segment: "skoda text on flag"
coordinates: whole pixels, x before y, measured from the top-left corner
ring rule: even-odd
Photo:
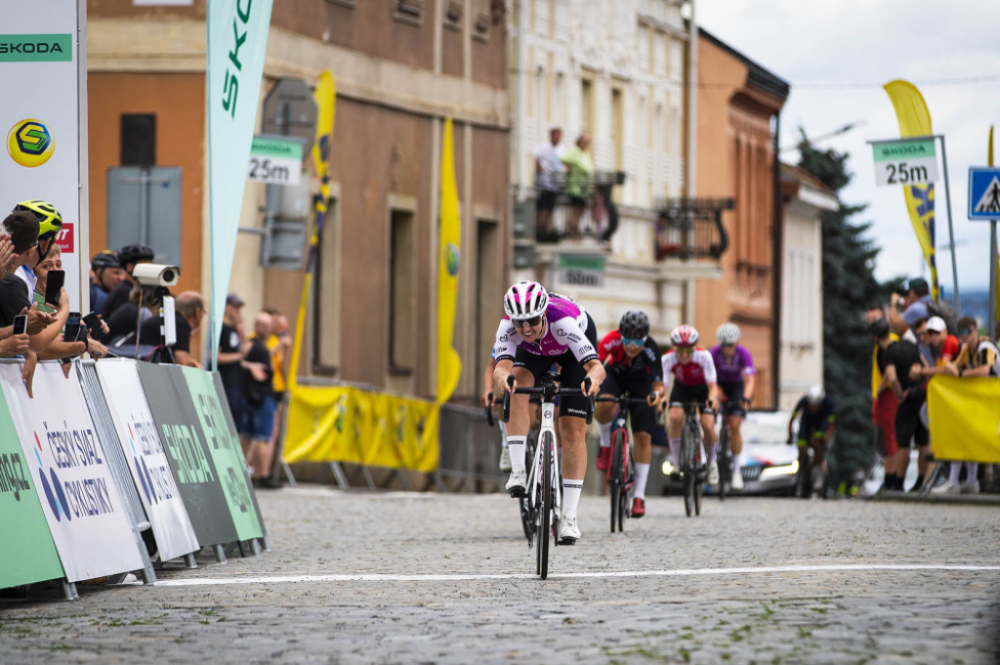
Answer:
[[[86,172],[81,170],[81,140],[86,143],[86,136],[80,136],[79,102],[86,99],[86,79],[79,80],[80,54],[77,47],[78,0],[32,0],[28,2],[4,2],[0,22],[0,89],[5,90],[0,108],[0,137],[4,144],[0,151],[0,220],[4,219],[18,202],[34,199],[49,201],[62,215],[64,226],[59,238],[66,284],[72,311],[81,311],[82,298],[90,298],[86,280],[81,281],[80,252],[87,247],[86,211],[88,202],[80,198],[86,195]],[[89,269],[89,261],[84,257],[83,266]]]
[[[263,72],[272,5],[272,0],[214,0],[208,4],[207,26],[208,36],[207,81],[211,270],[210,332],[213,364],[215,359],[234,254]]]
[[[4,588],[63,577],[64,573],[37,493],[38,480],[32,473],[10,414],[6,400],[0,390],[0,535],[0,588]]]
[[[100,380],[102,391],[112,416],[124,454],[155,537],[161,560],[165,561],[183,556],[199,549],[199,544],[165,453],[139,377],[135,361],[106,359],[95,365]]]
[[[19,436],[23,452],[39,489],[42,507],[68,580],[74,582],[143,568],[143,562],[128,518],[111,474],[102,445],[98,439],[76,373],[66,379],[58,363],[39,363],[33,381],[35,399],[30,398],[21,379],[21,367],[17,364],[0,364],[0,382]]]

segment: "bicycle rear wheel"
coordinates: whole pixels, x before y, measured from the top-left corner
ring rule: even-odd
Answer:
[[[553,447],[550,433],[546,432],[539,443],[543,447],[542,488],[541,493],[542,497],[538,507],[540,513],[537,520],[537,572],[543,580],[547,578],[548,572],[548,560],[551,531],[551,513],[553,501],[552,491],[553,469],[552,451]]]
[[[727,488],[731,481],[730,476],[730,467],[731,461],[729,453],[729,437],[728,424],[723,417],[718,445],[717,462],[719,470],[719,482],[717,490],[719,495],[720,501],[724,501],[726,496]]]
[[[526,497],[519,500],[520,514],[524,533],[526,538],[529,542],[529,546],[531,545],[535,530],[534,516],[531,509],[531,503],[530,498]],[[534,460],[534,450],[530,443],[525,446],[525,467],[528,471],[530,476],[531,465]],[[529,495],[533,488],[527,488]]]

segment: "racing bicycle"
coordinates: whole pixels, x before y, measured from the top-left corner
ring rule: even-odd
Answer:
[[[700,404],[696,402],[671,403],[670,407],[679,406],[683,408],[685,413],[685,421],[682,433],[681,466],[686,516],[690,517],[694,514],[700,515],[702,496],[707,472],[706,457],[700,420]],[[709,410],[705,409],[704,413],[713,413]]]
[[[717,453],[717,460],[719,472],[719,483],[715,490],[719,494],[720,501],[724,501],[727,493],[732,488],[733,459],[730,446],[729,418],[732,414],[733,404],[723,396],[720,396],[720,405],[719,414],[722,425],[719,434]],[[749,407],[749,400],[743,399],[743,404]],[[740,469],[736,467],[735,472],[740,473]]]
[[[517,388],[512,391],[516,394],[540,395],[542,415],[539,424],[538,443],[528,469],[527,497],[530,522],[536,527],[528,537],[528,548],[536,546],[536,573],[544,580],[548,574],[550,535],[558,546],[557,532],[562,513],[562,491],[555,433],[554,400],[557,395],[578,395],[585,394],[583,390],[564,388],[558,385],[549,373],[542,377],[540,387]],[[510,414],[511,390],[504,394],[503,407],[503,420],[508,423]],[[589,396],[586,402],[586,421],[588,425],[592,422],[594,406],[593,398]],[[586,388],[590,389],[591,381],[589,377],[584,382]],[[512,376],[508,378],[508,385],[513,386],[514,380]]]
[[[611,436],[610,463],[607,474],[611,507],[611,533],[624,531],[624,519],[631,516],[631,507],[634,494],[635,470],[633,457],[634,446],[628,434],[630,424],[629,405],[648,405],[647,399],[631,398],[627,391],[617,398],[609,396],[599,397],[595,401],[618,403],[618,412],[614,418]]]
[[[535,527],[533,523],[529,503],[527,497],[523,497],[518,500],[519,510],[522,526],[525,536],[530,540],[533,536]],[[528,464],[534,458],[535,444],[537,437],[537,429],[531,428],[525,442],[525,459],[526,469]],[[489,404],[485,408],[486,417],[490,428],[496,424],[493,415],[494,395],[491,391],[488,395]],[[538,414],[536,422],[540,421],[541,415],[541,406],[539,402],[537,406]],[[499,426],[503,427],[502,421]]]

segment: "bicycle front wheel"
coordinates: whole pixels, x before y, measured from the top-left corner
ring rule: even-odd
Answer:
[[[721,502],[726,498],[727,487],[730,483],[730,469],[731,461],[729,453],[729,436],[728,425],[723,417],[723,421],[719,437],[717,459],[719,471],[719,482],[717,490]]]
[[[616,531],[616,524],[620,523],[620,497],[622,493],[622,483],[624,459],[624,438],[621,430],[617,430],[612,434],[611,455],[611,465],[609,475],[609,491],[611,511],[611,519],[610,528],[612,534]]]
[[[551,531],[551,513],[553,505],[553,457],[553,444],[550,433],[546,432],[539,443],[543,446],[543,458],[541,500],[538,506],[540,513],[537,520],[537,572],[543,580],[547,578],[548,572],[548,560]]]
[[[693,497],[696,471],[691,453],[694,443],[691,438],[689,433],[686,429],[682,436],[682,451],[681,455],[683,479],[683,485],[685,509],[687,517],[691,517],[693,510]]]
[[[531,509],[531,502],[530,498],[526,497],[519,500],[520,508],[520,513],[524,534],[530,546],[535,532],[534,516]],[[532,464],[534,460],[534,450],[530,443],[525,446],[525,467],[530,472]],[[529,497],[534,488],[527,488]]]

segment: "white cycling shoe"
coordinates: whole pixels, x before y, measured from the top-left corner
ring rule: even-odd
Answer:
[[[502,451],[499,463],[499,470],[503,472],[510,472],[512,469],[511,459],[508,447],[504,446],[502,449]]]
[[[720,476],[717,463],[713,462],[708,468],[707,483],[710,485],[718,485],[720,481]]]
[[[742,477],[741,472],[739,468],[735,468],[732,472],[731,477],[731,488],[734,490],[744,490],[744,483]]]
[[[510,494],[512,498],[523,498],[527,496],[526,487],[527,479],[527,475],[526,471],[512,471],[509,479],[505,487]]]
[[[577,517],[563,517],[559,522],[558,536],[560,544],[567,545],[573,545],[580,539],[581,533],[577,521]]]

